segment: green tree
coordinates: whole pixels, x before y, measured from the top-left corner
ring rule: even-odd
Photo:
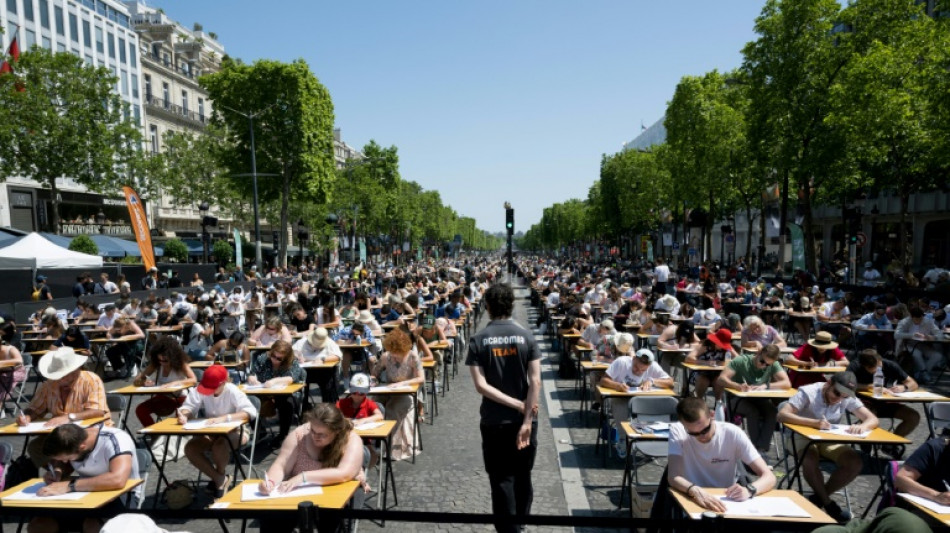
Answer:
[[[178,239],[170,239],[163,245],[164,257],[173,261],[181,263],[187,262],[188,258],[188,249],[184,242]]]
[[[214,255],[216,262],[220,265],[225,265],[231,262],[233,258],[234,250],[233,246],[227,240],[216,240],[213,245],[212,250],[212,254]]]
[[[130,121],[127,104],[122,102],[115,90],[117,80],[107,68],[86,66],[80,57],[65,53],[53,53],[38,46],[23,53],[17,63],[15,76],[7,75],[0,76],[0,107],[3,111],[3,125],[0,129],[0,172],[3,176],[18,175],[34,180],[49,188],[52,205],[51,222],[55,231],[59,231],[60,219],[57,179],[67,177],[93,190],[108,190],[116,181],[128,181],[117,161],[122,150],[138,146],[141,136],[138,125]]]
[[[216,109],[212,122],[216,124],[223,123],[230,141],[236,148],[222,153],[221,163],[233,174],[247,174],[251,157],[249,120],[232,110],[258,117],[254,121],[257,172],[277,174],[278,178],[259,177],[260,198],[265,202],[280,200],[280,228],[288,227],[291,197],[297,202],[326,202],[334,181],[333,135],[334,113],[329,92],[313,74],[305,61],[298,59],[290,64],[264,59],[247,66],[230,60],[223,61],[221,71],[200,78],[200,82],[208,91]],[[250,196],[251,180],[244,178],[232,178],[232,186],[243,191],[246,197]],[[281,239],[279,255],[281,264],[286,265],[286,239]]]
[[[99,255],[99,250],[97,244],[87,235],[81,234],[73,238],[69,245],[68,249],[74,251],[91,255]]]

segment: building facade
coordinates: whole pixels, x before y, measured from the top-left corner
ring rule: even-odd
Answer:
[[[132,27],[130,14],[122,3],[111,0],[3,0],[0,4],[0,20],[6,32],[0,37],[5,52],[15,36],[22,51],[37,45],[55,52],[70,53],[82,58],[86,64],[109,68],[118,80],[115,90],[128,105],[130,114],[140,126],[143,117],[142,68],[138,38]],[[128,212],[120,190],[111,196],[92,193],[66,176],[58,181],[63,234],[102,233],[118,236],[132,236]],[[50,225],[51,202],[50,191],[34,181],[17,176],[6,176],[0,187],[0,226],[9,226],[26,231],[55,231]]]

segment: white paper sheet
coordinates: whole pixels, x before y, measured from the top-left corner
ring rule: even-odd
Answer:
[[[241,501],[245,502],[250,501],[255,501],[279,498],[307,496],[321,495],[323,492],[321,486],[308,484],[308,485],[299,486],[289,492],[266,495],[259,492],[257,484],[250,484],[246,483],[242,485],[242,492]]]
[[[175,388],[164,386],[144,386],[136,388],[136,392],[172,392]]]
[[[646,427],[654,431],[669,431],[670,423],[660,422],[654,422],[647,425]]]
[[[390,392],[412,391],[412,387],[410,386],[390,387],[388,386],[378,386],[370,388],[370,394],[374,394]]]
[[[865,438],[870,435],[871,431],[866,431],[862,433],[858,434],[850,433],[848,430],[849,426],[845,425],[832,425],[831,429],[823,429],[819,432],[825,433],[845,436],[857,438]]]
[[[371,422],[363,424],[359,424],[355,425],[355,430],[369,430],[377,428],[382,426],[383,422],[377,421],[375,422]]]
[[[920,398],[937,399],[941,399],[943,396],[927,391],[907,391],[903,392],[894,394],[896,396],[904,398]]]
[[[4,500],[14,500],[18,501],[41,500],[45,501],[60,500],[80,500],[91,492],[70,492],[58,495],[48,496],[40,496],[36,493],[47,484],[41,481],[27,487],[20,491],[4,498]]]
[[[46,429],[50,429],[45,426],[46,421],[42,421],[38,422],[31,422],[26,425],[18,427],[18,433],[31,433],[41,431]]]
[[[726,508],[724,515],[734,517],[785,517],[808,518],[812,516],[788,497],[766,497],[754,498],[740,502],[731,500],[723,496],[719,498]],[[691,513],[692,518],[696,519],[700,518],[702,513]]]
[[[208,427],[238,427],[242,424],[240,421],[224,422],[209,425],[207,419],[201,419],[197,420],[192,420],[187,422],[182,428],[186,430],[195,430],[204,429]]]
[[[928,499],[906,493],[899,493],[901,497],[918,504],[931,510],[938,514],[950,514],[950,506],[943,505]]]
[[[245,385],[244,388],[246,390],[281,390],[287,387],[287,385],[278,385],[269,387],[264,384],[260,384],[256,385]]]

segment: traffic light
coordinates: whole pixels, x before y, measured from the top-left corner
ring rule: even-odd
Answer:
[[[280,232],[276,230],[273,230],[272,233],[273,246],[275,250],[280,247]]]
[[[506,230],[509,235],[513,235],[514,231],[514,208],[506,208]]]

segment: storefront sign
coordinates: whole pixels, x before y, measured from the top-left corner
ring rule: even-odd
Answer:
[[[81,234],[90,235],[102,234],[112,236],[128,236],[133,233],[131,225],[111,225],[66,223],[61,225],[61,234],[68,236]]]

